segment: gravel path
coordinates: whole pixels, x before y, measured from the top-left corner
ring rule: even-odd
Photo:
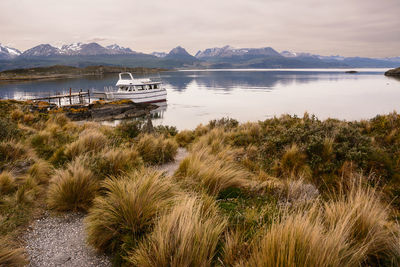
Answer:
[[[179,166],[180,162],[188,155],[188,151],[184,148],[178,148],[177,154],[175,158],[175,161],[158,166],[155,168],[158,170],[166,172],[171,177]]]
[[[50,216],[47,212],[42,218],[35,221],[30,227],[24,237],[26,244],[26,250],[29,256],[30,262],[28,266],[35,267],[61,266],[72,267],[85,267],[89,266],[104,267],[113,266],[107,256],[103,254],[99,254],[92,248],[86,244],[86,235],[83,222],[84,214],[80,213],[69,213],[58,216]],[[171,177],[179,166],[180,162],[189,154],[185,148],[179,148],[174,162],[169,163],[156,167],[159,170],[167,172]]]
[[[83,221],[84,215],[79,213],[69,213],[61,216],[54,217],[47,214],[42,218],[37,220],[33,223],[25,236],[26,246],[26,250],[30,258],[30,264],[27,266],[39,266],[43,267],[52,266],[72,266],[76,267],[97,266],[101,267],[106,266],[112,266],[107,256],[97,254],[95,250],[86,244],[86,236]]]

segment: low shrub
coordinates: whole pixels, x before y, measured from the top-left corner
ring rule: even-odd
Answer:
[[[98,189],[98,184],[91,171],[81,164],[79,157],[78,159],[68,165],[66,169],[62,170],[57,170],[51,179],[48,191],[47,201],[49,208],[58,211],[81,210],[86,210],[90,207]]]
[[[159,212],[167,210],[175,203],[178,190],[176,186],[168,179],[162,176],[162,173],[149,169],[143,169],[118,178],[114,178],[106,179],[103,183],[103,194],[96,197],[93,206],[90,210],[85,222],[88,235],[88,242],[98,250],[111,252],[119,254],[126,250],[133,247],[145,234],[151,231],[155,220]]]
[[[133,254],[128,259],[136,266],[150,267],[155,266],[212,266],[213,261],[216,254],[216,249],[223,231],[226,225],[226,221],[216,212],[216,206],[207,208],[207,212],[204,212],[201,201],[195,198],[185,198],[180,205],[174,207],[170,213],[162,216],[156,225],[154,230],[150,235],[148,239],[140,243],[138,247]]]
[[[143,131],[144,123],[143,121],[139,120],[135,120],[133,121],[125,121],[119,124],[116,128],[116,132],[121,136],[124,138],[132,139],[136,137]]]
[[[14,139],[18,139],[21,135],[21,133],[18,127],[15,123],[3,118],[0,118],[0,142],[14,138]]]
[[[177,150],[178,146],[176,142],[172,139],[167,139],[162,136],[156,136],[147,134],[142,136],[139,140],[137,144],[137,149],[145,162],[151,164],[161,164],[169,162],[174,160],[175,155],[177,154]]]

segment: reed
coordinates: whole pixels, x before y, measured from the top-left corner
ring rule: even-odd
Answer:
[[[24,254],[24,250],[21,248],[15,248],[9,245],[10,241],[3,238],[0,238],[0,266],[18,267],[23,266],[24,266],[28,263]]]

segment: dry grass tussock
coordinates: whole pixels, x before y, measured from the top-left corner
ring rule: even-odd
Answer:
[[[47,161],[40,159],[39,159],[28,169],[28,174],[36,180],[39,184],[43,184],[48,183],[49,179],[53,172],[53,167]]]
[[[156,136],[147,134],[142,136],[139,140],[137,144],[137,148],[140,154],[145,162],[151,164],[162,164],[168,162],[173,161],[175,156],[177,152],[178,145],[175,140],[171,139],[167,139],[162,136]]]
[[[120,250],[122,245],[124,248],[132,246],[145,234],[151,231],[155,220],[159,212],[167,210],[176,202],[177,198],[180,194],[177,187],[168,178],[163,176],[162,173],[149,169],[143,169],[118,178],[107,179],[103,182],[104,194],[100,195],[95,198],[93,207],[90,210],[85,222],[88,235],[88,242],[97,249],[104,251],[115,252]]]
[[[175,177],[189,188],[195,188],[200,191],[206,190],[205,191],[212,195],[218,195],[218,193],[228,188],[244,188],[248,186],[251,174],[233,162],[223,160],[216,156],[209,153],[204,149],[199,151],[191,153],[188,157],[183,160],[175,174]]]
[[[17,186],[15,183],[15,179],[12,173],[8,172],[9,171],[5,171],[0,174],[0,195],[5,195],[14,192]]]
[[[349,266],[342,263],[343,256],[342,253],[346,248],[346,244],[342,237],[326,232],[319,218],[313,218],[309,214],[297,213],[299,214],[289,215],[281,221],[277,221],[271,225],[259,242],[254,243],[252,252],[246,266],[264,266],[295,267],[308,266],[312,267],[337,266]]]
[[[275,164],[274,168],[274,172],[275,170],[277,176],[282,177],[303,177],[310,178],[312,177],[312,173],[310,168],[307,164],[307,157],[300,149],[296,144],[294,144],[287,148],[284,153],[280,161]]]
[[[15,162],[20,161],[30,161],[36,158],[36,157],[33,151],[27,146],[19,142],[12,140],[8,141],[5,141],[0,143],[0,164],[6,167],[12,167]]]
[[[400,264],[400,247],[398,242],[398,238],[400,231],[398,225],[390,223],[388,206],[383,204],[380,198],[380,193],[368,186],[362,184],[363,177],[352,177],[353,181],[348,188],[342,191],[330,201],[324,203],[324,221],[328,228],[341,228],[350,229],[347,238],[352,252],[350,256],[351,261],[361,265],[396,265]]]
[[[265,232],[260,240],[254,242],[252,252],[247,264],[249,266],[398,266],[400,257],[399,237],[400,231],[398,225],[390,222],[388,209],[380,200],[378,192],[369,187],[363,186],[361,182],[354,182],[352,186],[333,196],[333,200],[316,202],[311,206],[288,210],[286,215],[280,220],[274,222]]]
[[[80,210],[86,210],[90,207],[98,189],[98,183],[91,171],[81,164],[79,157],[78,159],[69,164],[65,170],[57,170],[52,178],[51,178],[49,187],[47,201],[49,208],[57,211]]]
[[[180,147],[186,147],[194,141],[195,137],[196,137],[194,132],[189,130],[182,130],[184,131],[180,131],[175,137],[175,139]]]
[[[27,264],[27,260],[26,260],[23,249],[19,248],[14,248],[9,245],[10,241],[3,238],[0,238],[0,266],[4,266],[15,267],[25,266]]]
[[[74,158],[80,155],[91,152],[99,152],[107,145],[108,141],[105,135],[98,131],[92,130],[88,130],[81,133],[79,139],[68,145],[65,150],[65,154],[70,158]]]
[[[140,243],[137,249],[129,256],[128,260],[136,266],[150,267],[153,266],[173,266],[177,267],[184,266],[212,266],[217,246],[226,225],[226,221],[218,213],[216,206],[206,208],[208,212],[204,212],[204,208],[200,199],[191,197],[185,197],[181,203],[173,208],[171,212],[161,217],[157,223],[153,231],[147,239]]]
[[[143,166],[143,161],[140,156],[138,151],[132,148],[113,148],[101,151],[99,154],[94,157],[95,161],[92,165],[91,168],[96,175],[102,178],[110,176],[118,176],[124,173],[126,173],[139,168],[139,167]]]

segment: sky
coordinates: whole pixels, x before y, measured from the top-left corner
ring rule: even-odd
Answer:
[[[48,43],[58,46],[75,42],[97,42],[102,45],[117,44],[142,52],[162,51],[166,52],[179,45],[187,49],[189,53],[195,54],[198,50],[229,45],[240,48],[272,47],[279,51],[285,50],[325,55],[380,57],[400,56],[400,0],[249,0],[135,0],[0,0],[0,43],[17,48],[23,51],[39,44]]]

